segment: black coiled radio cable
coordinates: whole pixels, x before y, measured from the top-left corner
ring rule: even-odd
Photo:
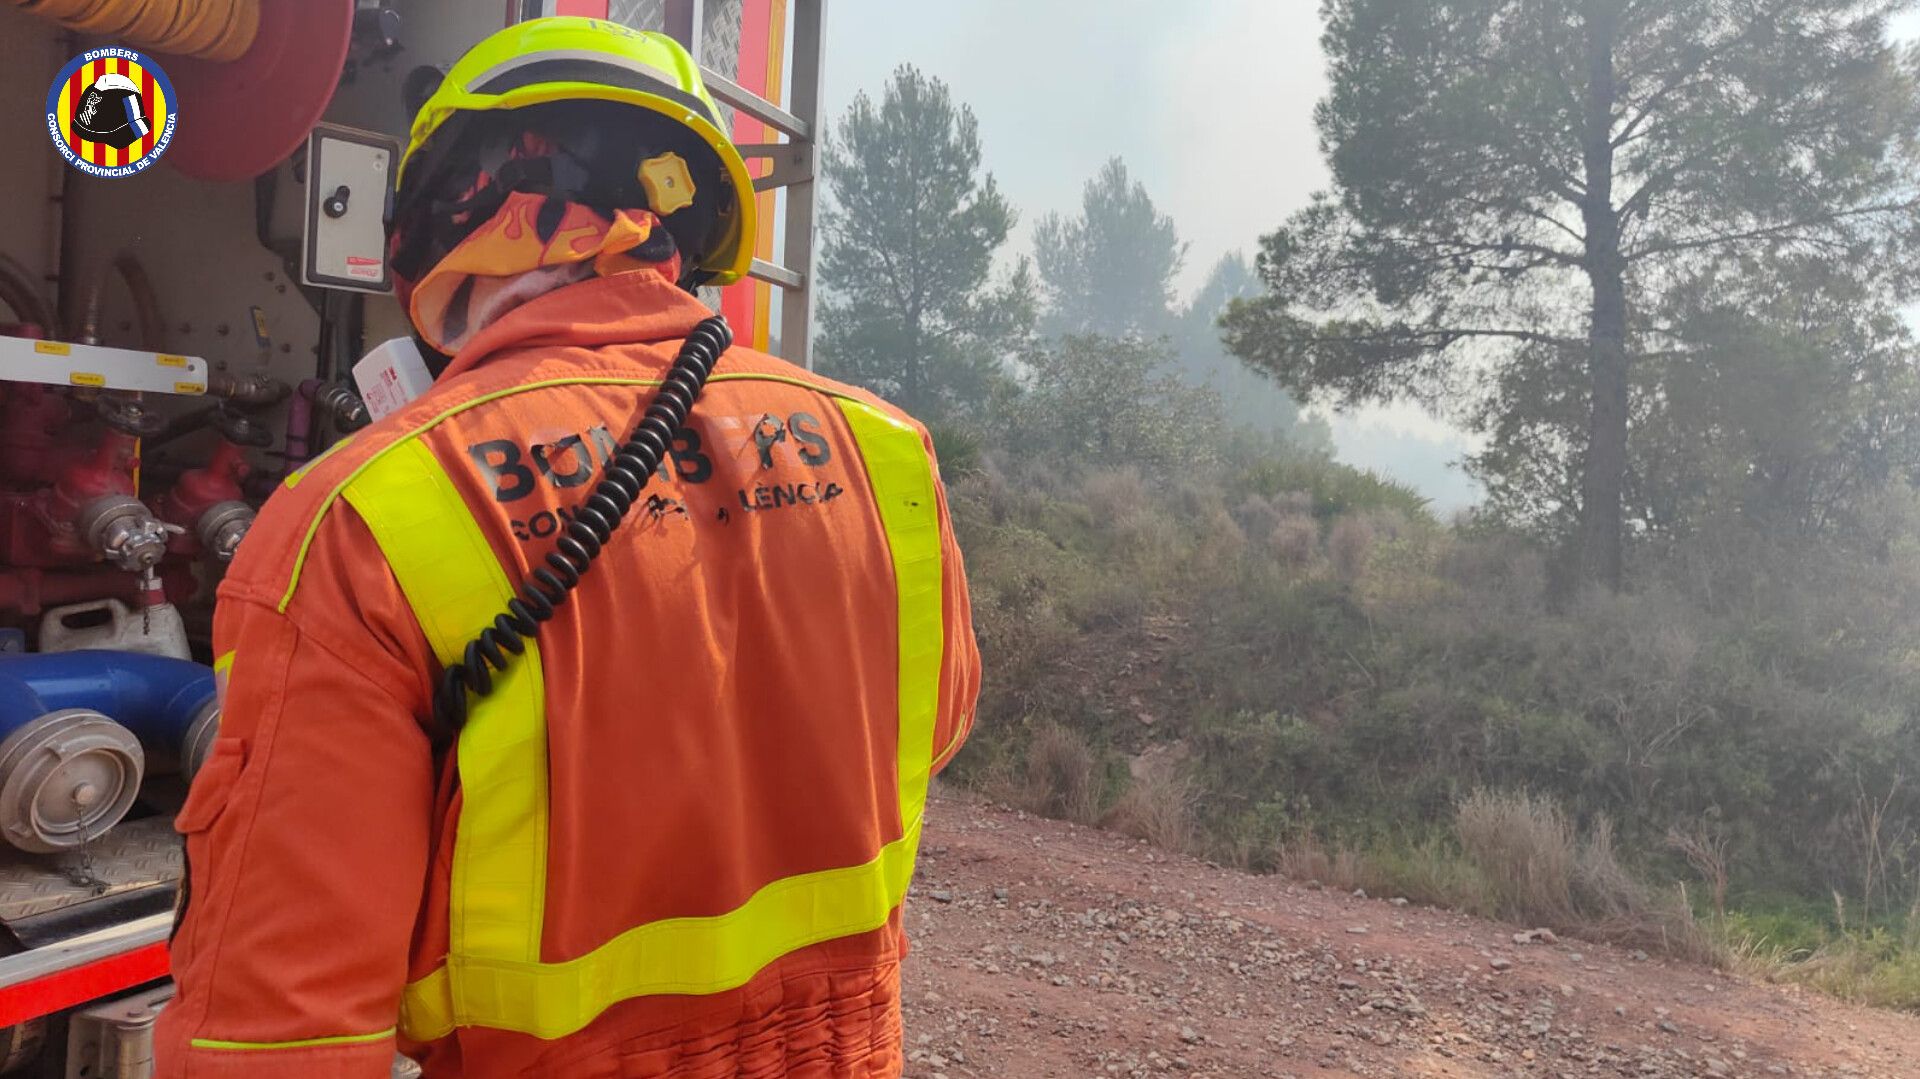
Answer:
[[[445,668],[434,699],[437,738],[450,742],[467,720],[469,693],[485,696],[493,689],[493,672],[505,670],[511,656],[524,653],[526,639],[535,636],[540,625],[550,620],[596,559],[659,467],[718,360],[732,343],[732,333],[724,317],[714,316],[700,322],[683,343],[673,364],[635,430],[606,465],[594,489],[576,509],[555,546],[500,615],[465,647],[463,659]]]

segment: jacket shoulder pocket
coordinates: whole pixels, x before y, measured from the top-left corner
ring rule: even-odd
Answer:
[[[184,835],[206,831],[215,823],[227,806],[246,761],[246,744],[244,739],[236,737],[219,737],[215,741],[207,757],[194,778],[188,797],[175,819],[175,830]]]

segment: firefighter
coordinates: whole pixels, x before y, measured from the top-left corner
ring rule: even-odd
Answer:
[[[222,585],[214,632],[224,725],[179,817],[191,873],[173,951],[178,993],[159,1021],[158,1076],[386,1077],[396,1049],[421,1060],[426,1076],[900,1075],[902,919],[930,779],[967,734],[979,667],[960,559],[926,429],[879,399],[742,347],[727,349],[649,483],[538,634],[516,633],[502,612],[562,544],[689,339],[712,331],[693,287],[737,280],[751,263],[753,183],[688,55],[668,38],[589,19],[548,18],[508,27],[472,48],[419,111],[400,170],[390,245],[394,276],[421,343],[445,360],[431,391],[289,477],[264,508]],[[466,647],[492,624],[490,646]]]

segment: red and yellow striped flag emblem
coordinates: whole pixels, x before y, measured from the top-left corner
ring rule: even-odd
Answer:
[[[131,49],[109,47],[90,50],[66,65],[48,94],[48,133],[67,162],[94,176],[125,176],[144,169],[164,152],[178,120],[178,108],[171,83],[152,60]]]

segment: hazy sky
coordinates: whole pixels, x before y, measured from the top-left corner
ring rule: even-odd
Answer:
[[[1024,251],[1029,227],[1043,212],[1076,210],[1082,186],[1110,156],[1120,155],[1193,245],[1181,286],[1191,291],[1221,254],[1237,249],[1247,251],[1325,180],[1311,124],[1311,108],[1325,86],[1313,0],[1209,0],[1179,6],[1156,0],[977,0],[940,4],[891,0],[833,0],[829,5],[827,99],[830,115],[839,115],[857,91],[876,94],[899,63],[911,63],[944,81],[979,117],[985,161],[1023,217],[1016,242]]]
[[[1027,253],[1031,226],[1045,212],[1076,213],[1083,185],[1110,156],[1120,155],[1191,246],[1179,284],[1185,293],[1197,288],[1214,262],[1231,250],[1254,254],[1260,238],[1326,182],[1311,113],[1326,84],[1314,0],[1208,0],[1177,6],[1158,0],[981,0],[938,4],[895,0],[831,0],[829,11],[826,99],[829,115],[837,118],[858,91],[877,95],[897,65],[911,63],[945,82],[979,119],[984,161],[1022,216],[1012,246]],[[1469,445],[1463,434],[1412,409],[1394,408],[1334,418],[1335,442],[1343,460],[1389,472],[1419,487],[1443,509],[1458,508],[1475,498],[1463,476],[1444,467]]]

